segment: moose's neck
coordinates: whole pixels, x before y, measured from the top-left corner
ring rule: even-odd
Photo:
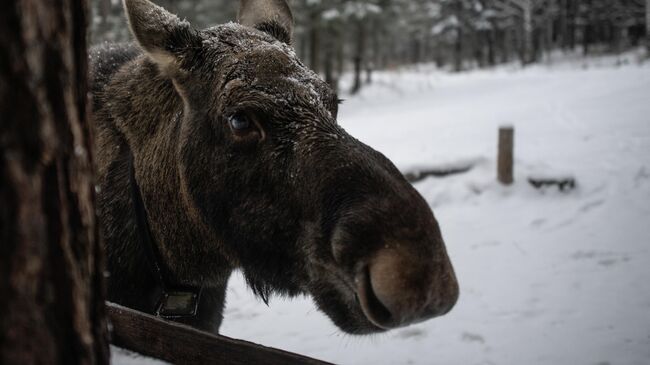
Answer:
[[[115,125],[123,134],[133,157],[136,178],[141,191],[153,238],[160,251],[163,263],[180,284],[195,285],[220,286],[226,281],[232,269],[228,261],[217,248],[218,239],[197,214],[185,195],[178,156],[179,146],[179,133],[183,119],[183,101],[176,91],[171,80],[160,74],[156,66],[146,58],[140,57],[125,67],[107,92],[112,93],[114,102],[109,106]]]

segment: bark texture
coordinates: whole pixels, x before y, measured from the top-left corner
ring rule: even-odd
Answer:
[[[0,364],[108,364],[107,329],[105,319],[103,272],[103,258],[97,235],[95,216],[92,160],[88,119],[86,30],[87,26],[87,3],[82,0],[18,0],[0,2],[0,317]]]

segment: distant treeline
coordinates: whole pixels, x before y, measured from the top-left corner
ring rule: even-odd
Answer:
[[[553,50],[579,50],[585,54],[610,52],[616,53],[644,43],[650,47],[650,33],[646,26],[650,17],[650,0],[290,0],[296,22],[295,47],[299,55],[311,68],[320,73],[334,86],[338,86],[338,78],[344,71],[353,70],[355,75],[351,92],[357,92],[364,82],[370,82],[372,70],[426,62],[433,62],[456,71],[478,67],[486,67],[517,60],[524,64],[538,62]],[[205,27],[235,19],[237,7],[236,0],[153,0],[185,18],[198,27]],[[128,39],[128,33],[121,11],[121,0],[94,0],[93,42],[105,40],[120,41]]]

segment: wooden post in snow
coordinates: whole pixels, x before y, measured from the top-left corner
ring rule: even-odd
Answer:
[[[505,185],[509,185],[513,183],[513,160],[514,138],[514,128],[510,126],[499,128],[498,157],[498,164],[497,168],[498,176],[498,181]]]

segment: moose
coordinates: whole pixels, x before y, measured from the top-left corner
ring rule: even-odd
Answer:
[[[344,332],[355,334],[378,333],[446,314],[456,303],[460,289],[437,222],[428,204],[386,157],[346,133],[337,123],[339,100],[335,92],[298,59],[292,47],[293,17],[286,0],[241,0],[237,22],[199,30],[148,0],[123,0],[134,44],[101,46],[91,53],[96,155],[98,215],[107,256],[109,300],[134,309],[172,319],[206,331],[219,332],[228,280],[233,270],[241,270],[251,290],[266,302],[271,294],[284,296],[311,295],[317,306]]]

